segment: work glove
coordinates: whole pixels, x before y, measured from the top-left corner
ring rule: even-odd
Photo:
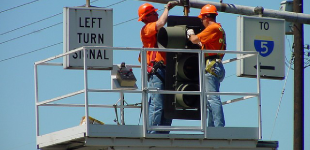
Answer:
[[[187,32],[187,38],[191,37],[189,36],[191,35],[195,35],[194,30],[192,29],[188,29]]]
[[[166,9],[167,7],[169,11],[171,9],[178,4],[180,3],[177,1],[169,1],[165,7]]]

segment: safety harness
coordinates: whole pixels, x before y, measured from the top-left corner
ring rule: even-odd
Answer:
[[[211,59],[210,58],[206,60],[206,69],[205,67],[206,72],[207,72],[217,77],[216,73],[214,71],[214,67],[213,67],[216,62],[217,62],[221,63],[221,59],[219,58],[217,58]]]
[[[214,71],[214,67],[213,67],[216,62],[221,63],[222,61],[223,55],[222,55],[219,53],[216,54],[218,55],[208,56],[206,58],[206,69],[205,67],[206,72],[207,72],[217,77],[218,77]],[[222,28],[218,29],[223,33],[223,39],[219,39],[219,42],[223,43],[222,44],[220,51],[221,50],[225,50],[226,48],[226,37],[225,32]]]

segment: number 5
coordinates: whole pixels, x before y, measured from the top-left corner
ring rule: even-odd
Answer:
[[[262,54],[264,54],[268,52],[268,50],[267,43],[269,42],[261,42],[261,48],[264,49],[265,49],[265,51],[261,51]]]

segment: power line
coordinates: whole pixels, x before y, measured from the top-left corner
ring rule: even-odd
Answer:
[[[42,21],[47,20],[56,16],[63,14],[63,12],[59,12],[61,13],[58,13],[48,17],[42,19],[28,24],[14,29],[1,33],[0,35],[4,35],[11,32],[24,28],[28,26],[30,26],[34,24],[38,23]],[[90,2],[93,3],[97,1],[98,1],[100,0],[95,0]],[[111,4],[114,5],[116,4]]]
[[[25,55],[41,50],[57,45],[62,43],[64,42],[58,42],[60,43],[56,43],[42,48],[35,50],[25,53],[21,54],[8,58],[1,60],[0,61],[1,62],[15,58]],[[43,30],[42,28],[41,30],[35,31],[25,35],[15,38],[14,38],[10,40],[4,42],[6,42],[14,40],[20,38],[24,36],[29,35],[36,32]],[[57,25],[61,23],[64,23],[62,22],[55,24],[46,28],[43,29],[46,29],[53,26]],[[112,26],[116,26],[123,23],[121,23],[117,24],[114,25]],[[5,43],[3,42],[1,43],[0,44]],[[134,19],[136,19],[135,17]],[[131,20],[133,20],[132,18]]]
[[[24,6],[38,1],[40,0],[35,0],[21,5],[19,5],[14,7],[1,11],[0,12],[1,13],[11,10]]]
[[[15,31],[23,28],[34,24],[37,23],[38,23],[45,20],[52,18],[59,15],[63,14],[62,11],[61,13],[55,14],[53,15],[40,20],[33,22],[23,26],[10,30],[0,34],[1,35],[2,35]]]
[[[89,3],[93,3],[100,0],[94,0]]]
[[[53,45],[46,46],[42,48],[37,49],[26,53],[21,54],[8,58],[1,60],[0,61],[1,62],[15,58],[25,55],[38,51],[51,47],[64,43],[62,42],[58,42],[60,43],[51,44]]]
[[[113,4],[107,6],[105,7],[109,7],[126,1],[128,0],[123,0],[118,2],[117,2]]]
[[[36,33],[43,30],[53,27],[57,25],[62,24],[62,22],[58,22],[60,23],[57,23],[47,27],[34,31],[27,34],[21,35],[23,36],[16,37],[12,39],[2,42],[0,44],[3,44],[17,39],[30,35],[34,33]]]
[[[115,26],[117,26],[131,21],[138,19],[140,17],[137,17],[130,19],[126,21],[124,21],[114,25]],[[159,9],[161,10],[157,10],[160,11],[165,10],[163,9]]]
[[[34,24],[40,22],[54,17],[60,15],[64,13],[62,12],[60,13],[58,13],[43,19],[36,21],[26,25],[22,26],[6,32],[0,34],[1,35],[2,35],[18,30],[23,28]],[[0,43],[1,44],[17,39],[31,34],[35,32],[37,31],[35,31],[15,38],[14,38]],[[110,5],[106,6],[107,7],[122,3],[123,2],[127,1],[128,0],[123,0],[118,2],[117,2]],[[100,0],[95,0],[90,3],[92,3]],[[125,22],[121,22],[123,23],[118,23],[120,24],[127,23]],[[135,18],[131,20],[137,19]],[[129,21],[131,21],[130,19]],[[48,26],[47,28],[49,28]]]
[[[123,22],[121,22],[119,23],[112,26],[117,26],[131,21],[138,19],[140,17],[137,17]]]
[[[39,49],[35,50],[25,53],[18,55],[8,58],[1,60],[0,61],[0,62],[8,60],[19,57],[25,55],[38,51],[44,49],[57,45],[62,43],[64,42],[58,42],[60,43],[56,43]],[[38,32],[49,28],[55,26],[59,24],[61,24],[64,22],[60,22],[58,23],[45,28],[29,33],[12,39],[5,41],[1,43],[0,44],[2,44],[10,41],[15,40],[22,37]],[[24,26],[28,26],[41,21],[46,20],[55,16],[62,14],[62,12],[54,15],[40,20],[27,25]],[[138,18],[133,18],[133,19],[113,25],[114,26],[115,26],[126,23],[127,22],[131,21],[135,19],[136,19]],[[105,7],[109,7],[126,1],[127,0],[123,0],[121,1],[107,6]],[[95,0],[90,3],[92,3],[100,0]],[[19,29],[15,29],[13,30],[17,30]],[[160,9],[159,11],[161,11]],[[21,26],[20,28],[22,28]]]
[[[292,53],[291,57],[290,66],[289,64],[288,69],[286,77],[284,84],[283,89],[281,93],[281,97],[280,98],[279,103],[276,114],[275,119],[273,125],[272,134],[271,132],[270,141],[273,135],[274,130],[277,118],[280,110],[280,106],[282,101],[285,90],[286,85],[290,70],[292,63],[293,65],[294,56]]]
[[[0,62],[8,60],[22,56],[28,54],[41,50],[47,48],[63,43],[64,42],[58,42],[60,43],[53,44],[49,46],[48,46],[35,50],[25,53],[11,57],[6,59],[0,60]],[[21,36],[8,40],[1,43],[0,44],[4,44],[3,43],[18,39],[19,38],[32,34],[36,32],[38,32],[51,27],[54,26],[58,25],[59,24],[63,23],[64,22],[59,22],[61,23],[58,23],[48,27],[35,31]],[[116,26],[123,23],[120,23],[112,26]],[[134,19],[136,19],[135,17]]]
[[[285,57],[285,65],[288,67],[290,67],[288,68],[294,70],[293,65],[292,67],[291,63],[294,64],[294,59],[292,60],[288,60],[286,56]],[[291,53],[291,55],[294,55],[293,48],[291,45],[291,43],[289,39],[287,37],[289,36],[286,36],[286,39],[288,43]]]

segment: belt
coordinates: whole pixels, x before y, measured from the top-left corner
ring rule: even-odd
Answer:
[[[216,63],[221,63],[221,59],[212,58],[214,59],[208,58],[206,61],[206,68],[205,69],[206,73],[209,73],[217,77],[216,73],[214,71],[213,65]]]
[[[214,59],[220,59],[222,58],[218,55],[211,55],[213,56],[209,56],[205,57],[205,60],[209,59],[213,60]]]

